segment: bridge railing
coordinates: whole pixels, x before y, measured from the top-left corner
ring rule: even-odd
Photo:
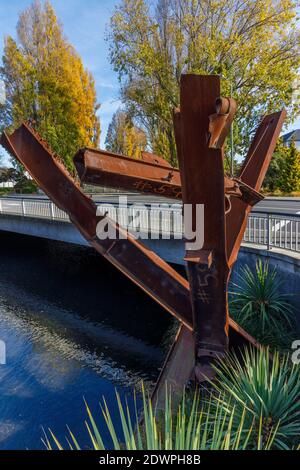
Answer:
[[[108,216],[117,221],[121,225],[127,227],[131,230],[143,232],[149,232],[159,234],[163,237],[172,234],[172,238],[181,238],[183,230],[183,222],[181,204],[176,204],[169,206],[166,204],[156,206],[143,206],[139,208],[138,205],[126,206],[119,205],[106,202],[96,201],[100,213],[106,212]],[[248,244],[261,245],[267,249],[278,248],[298,253],[300,252],[300,217],[277,214],[264,214],[256,212],[252,212],[248,220],[247,226],[244,237],[244,242]],[[49,200],[44,198],[0,197],[0,214],[16,215],[23,217],[44,218],[54,220],[69,221],[68,215]]]
[[[300,253],[300,242],[299,238],[300,232],[300,217],[295,216],[293,217],[280,214],[263,214],[252,212],[248,220],[247,227],[244,237],[244,242],[259,245],[263,245],[270,249],[273,247]]]
[[[37,198],[7,197],[8,198],[2,197],[0,199],[0,214],[18,215],[20,216],[27,217],[42,218],[60,220],[70,220],[67,214],[56,206],[54,203],[46,199],[41,198]]]

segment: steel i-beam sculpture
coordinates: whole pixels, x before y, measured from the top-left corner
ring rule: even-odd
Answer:
[[[190,351],[195,347],[198,365],[195,370],[200,381],[211,373],[210,363],[212,358],[223,353],[227,348],[227,286],[232,266],[235,262],[242,239],[251,207],[264,197],[259,192],[285,117],[285,110],[264,117],[258,128],[238,178],[229,178],[224,175],[223,162],[224,144],[236,111],[236,102],[229,98],[220,98],[220,84],[219,77],[187,75],[181,79],[181,108],[174,110],[174,125],[180,170],[158,164],[154,167],[146,166],[143,162],[111,154],[90,149],[82,149],[76,155],[74,161],[82,181],[100,185],[108,184],[112,187],[178,198],[182,198],[183,202],[194,205],[204,203],[205,209],[205,238],[203,248],[199,251],[188,250],[185,257],[188,267],[193,313],[193,327],[195,342],[191,332],[184,328],[180,329],[167,359],[161,375],[161,383],[166,379],[177,385],[183,377],[187,379],[194,367],[194,358]]]
[[[96,205],[80,189],[58,159],[30,126],[24,124],[11,135],[4,132],[1,139],[2,145],[22,163],[37,183],[57,206],[68,213],[72,222],[95,249],[182,323],[162,370],[154,392],[154,400],[160,400],[163,394],[163,386],[166,381],[180,390],[193,375],[200,381],[212,375],[211,362],[228,349],[228,332],[230,343],[245,341],[257,345],[255,340],[228,317],[227,286],[232,266],[236,259],[251,207],[262,198],[259,192],[273,152],[285,115],[283,111],[264,117],[255,135],[239,177],[235,179],[225,177],[223,164],[225,139],[233,119],[236,107],[234,100],[220,97],[220,81],[218,76],[183,75],[181,80],[180,107],[174,111],[174,125],[179,164],[179,170],[173,168],[160,157],[145,152],[141,161],[93,149],[81,149],[73,159],[81,181],[177,198],[196,209],[197,204],[205,204],[204,247],[194,250],[188,243],[185,258],[188,269],[188,281],[111,219],[109,223],[117,235],[115,240],[101,239],[97,236],[97,225],[105,216],[96,216]]]

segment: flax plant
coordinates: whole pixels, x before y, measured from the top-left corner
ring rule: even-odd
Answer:
[[[299,443],[298,437],[300,433],[300,379],[298,366],[292,363],[289,353],[281,355],[276,351],[271,356],[268,348],[260,349],[246,349],[239,358],[234,354],[230,354],[224,359],[215,364],[216,376],[211,384],[214,395],[214,409],[219,412],[219,406],[228,412],[226,420],[230,421],[228,416],[232,416],[232,428],[238,428],[243,421],[243,432],[247,434],[250,429],[252,430],[248,443],[250,447],[256,448],[259,441],[261,449],[272,441],[272,448],[287,449]]]
[[[252,443],[257,431],[254,429],[255,421],[252,417],[253,424],[249,426],[248,410],[245,406],[241,414],[239,408],[237,412],[234,406],[226,408],[223,401],[213,403],[214,397],[201,408],[200,397],[197,391],[193,395],[190,408],[187,404],[187,399],[185,394],[177,407],[173,407],[171,390],[166,390],[164,410],[162,414],[154,406],[143,388],[142,392],[143,402],[142,412],[144,420],[141,420],[137,410],[137,402],[135,397],[133,413],[127,404],[123,404],[118,393],[116,391],[116,404],[118,408],[121,422],[121,436],[112,419],[107,403],[104,399],[101,410],[105,423],[105,429],[99,428],[87,404],[86,403],[87,419],[85,423],[89,439],[89,449],[94,450],[105,450],[113,448],[115,450],[235,450],[243,450],[249,448],[249,443]],[[57,449],[81,450],[79,441],[69,428],[63,444],[49,428],[48,432],[44,432],[43,442],[48,450]],[[271,429],[266,440],[261,439],[263,431],[263,419],[258,421],[258,434],[256,440],[256,448],[267,450],[271,448],[276,437],[278,426]],[[107,446],[105,442],[104,433],[107,437],[107,431],[113,446]]]
[[[293,308],[289,301],[290,294],[285,294],[283,290],[282,282],[275,267],[270,269],[268,261],[264,263],[259,259],[256,264],[254,271],[248,266],[243,267],[238,275],[237,282],[231,284],[230,296],[230,313],[234,319],[258,340],[263,344],[284,349],[289,347],[294,338],[295,326],[295,318]]]

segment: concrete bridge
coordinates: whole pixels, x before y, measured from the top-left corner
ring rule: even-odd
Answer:
[[[240,268],[243,264],[254,265],[257,258],[268,259],[271,265],[276,265],[283,277],[286,291],[293,294],[292,301],[299,312],[300,322],[300,215],[289,215],[252,212],[249,218],[243,244],[232,276],[234,281]],[[183,264],[184,248],[182,237],[182,212],[180,203],[174,204],[170,201],[161,205],[162,201],[158,200],[153,207],[147,202],[127,206],[117,203],[116,196],[106,196],[95,200],[100,211],[106,212],[121,225],[126,226],[131,231],[135,231],[141,238],[144,244],[169,263],[178,264]],[[0,231],[11,232],[84,246],[88,246],[87,242],[70,221],[67,215],[52,203],[47,197],[0,197]]]

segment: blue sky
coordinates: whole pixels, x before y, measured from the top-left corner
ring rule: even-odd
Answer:
[[[86,68],[92,72],[95,78],[98,100],[102,104],[99,112],[101,123],[101,145],[103,148],[108,125],[111,119],[112,115],[120,105],[119,96],[119,85],[116,74],[113,71],[108,59],[108,46],[104,39],[105,30],[115,6],[119,0],[50,0],[58,17],[63,24],[65,33],[71,43],[73,44],[80,55]],[[18,14],[33,2],[30,0],[0,0],[0,57],[2,57],[4,36],[9,35],[15,36]],[[300,118],[288,129],[300,128]]]

